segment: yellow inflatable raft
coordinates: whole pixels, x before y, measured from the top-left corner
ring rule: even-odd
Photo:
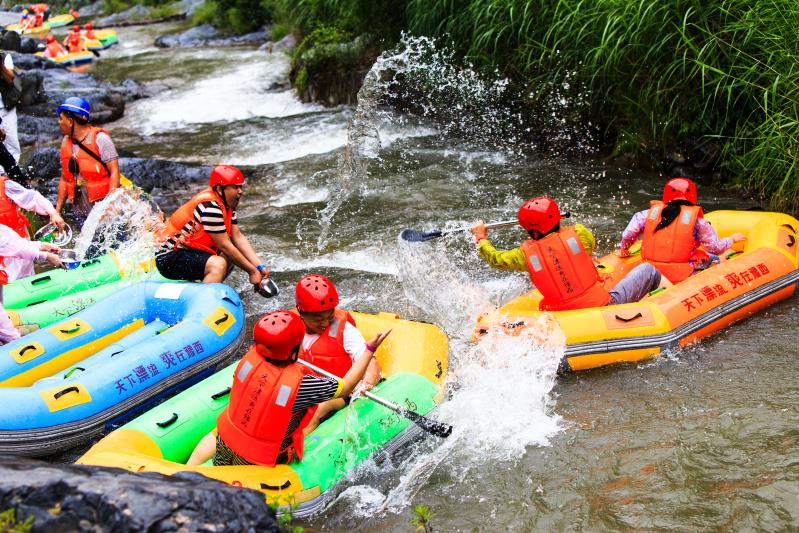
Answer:
[[[667,349],[682,346],[704,337],[794,294],[799,274],[797,267],[797,236],[799,221],[786,214],[766,212],[732,211],[715,211],[704,216],[722,237],[741,231],[748,239],[736,245],[743,249],[724,252],[719,263],[668,289],[655,291],[639,302],[627,304],[577,310],[550,312],[565,334],[567,345],[561,367],[562,371],[579,371],[622,362],[635,362],[657,356]],[[541,294],[534,290],[511,301],[495,312],[480,317],[474,333],[475,338],[485,335],[493,328],[500,328],[511,333],[521,331],[544,313],[537,310]],[[640,243],[631,249],[634,255],[624,260],[612,254],[602,258],[598,269],[608,274],[610,286],[641,262]]]
[[[189,467],[184,464],[199,440],[215,427],[216,419],[227,404],[235,364],[201,382],[108,435],[91,448],[77,463],[119,467],[135,472],[151,471],[169,474],[184,471],[194,471],[230,484],[264,491],[268,501],[275,501],[282,505],[295,505],[292,511],[295,516],[305,516],[317,512],[327,504],[334,493],[331,489],[359,464],[377,454],[384,456],[419,435],[419,428],[403,417],[369,399],[357,399],[323,423],[305,439],[303,461],[274,467],[254,466],[209,466]],[[374,315],[352,313],[358,328],[367,339],[391,327],[392,332],[376,354],[384,379],[371,391],[383,398],[423,415],[429,414],[441,399],[439,387],[446,375],[448,356],[447,336],[433,325],[403,320],[389,313]]]

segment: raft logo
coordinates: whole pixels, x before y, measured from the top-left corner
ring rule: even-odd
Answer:
[[[750,285],[752,281],[770,273],[768,267],[764,263],[760,263],[755,266],[749,268],[742,271],[729,273],[724,276],[725,281],[728,286],[727,288],[722,284],[715,284],[702,287],[695,293],[681,301],[686,311],[692,311],[700,307],[706,302],[710,302],[715,299],[729,293],[731,291],[735,292],[739,287],[744,288]]]

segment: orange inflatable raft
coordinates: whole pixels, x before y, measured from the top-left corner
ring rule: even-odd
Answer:
[[[577,310],[549,312],[559,324],[566,337],[566,350],[561,366],[561,371],[579,371],[617,363],[634,362],[657,356],[665,350],[683,346],[713,333],[794,294],[799,277],[797,245],[798,220],[786,214],[767,212],[733,211],[716,211],[705,215],[722,238],[739,231],[747,236],[747,240],[736,244],[736,250],[729,250],[722,255],[720,262],[672,287],[655,291],[639,302],[627,304]],[[475,339],[485,335],[494,327],[512,333],[521,331],[546,312],[537,310],[541,295],[536,289],[512,300],[494,312],[480,317],[474,332]],[[607,276],[606,287],[610,287],[641,262],[639,242],[631,250],[631,257],[622,259],[612,254],[602,258],[598,269]]]

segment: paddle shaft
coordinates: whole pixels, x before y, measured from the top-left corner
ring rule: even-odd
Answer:
[[[518,225],[518,220],[510,220],[508,221],[496,222],[484,224],[487,229],[492,228],[498,228],[509,227],[513,226]],[[442,235],[446,235],[452,233],[465,231],[469,231],[473,228],[469,227],[462,227],[457,229],[449,230],[445,230],[441,232]]]
[[[407,409],[374,394],[368,391],[362,391],[361,394],[367,398],[409,419],[423,429],[438,436],[447,437],[452,431],[452,426],[442,423],[433,421],[411,410]],[[305,360],[299,359],[296,361],[302,365],[319,374],[333,379],[340,380],[339,377]]]

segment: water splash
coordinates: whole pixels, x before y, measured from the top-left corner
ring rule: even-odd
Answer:
[[[140,191],[120,187],[95,204],[90,212],[74,247],[78,258],[92,258],[114,251],[122,269],[129,273],[146,269],[151,262],[156,245],[153,231],[163,220],[163,215],[155,203],[144,198]]]

